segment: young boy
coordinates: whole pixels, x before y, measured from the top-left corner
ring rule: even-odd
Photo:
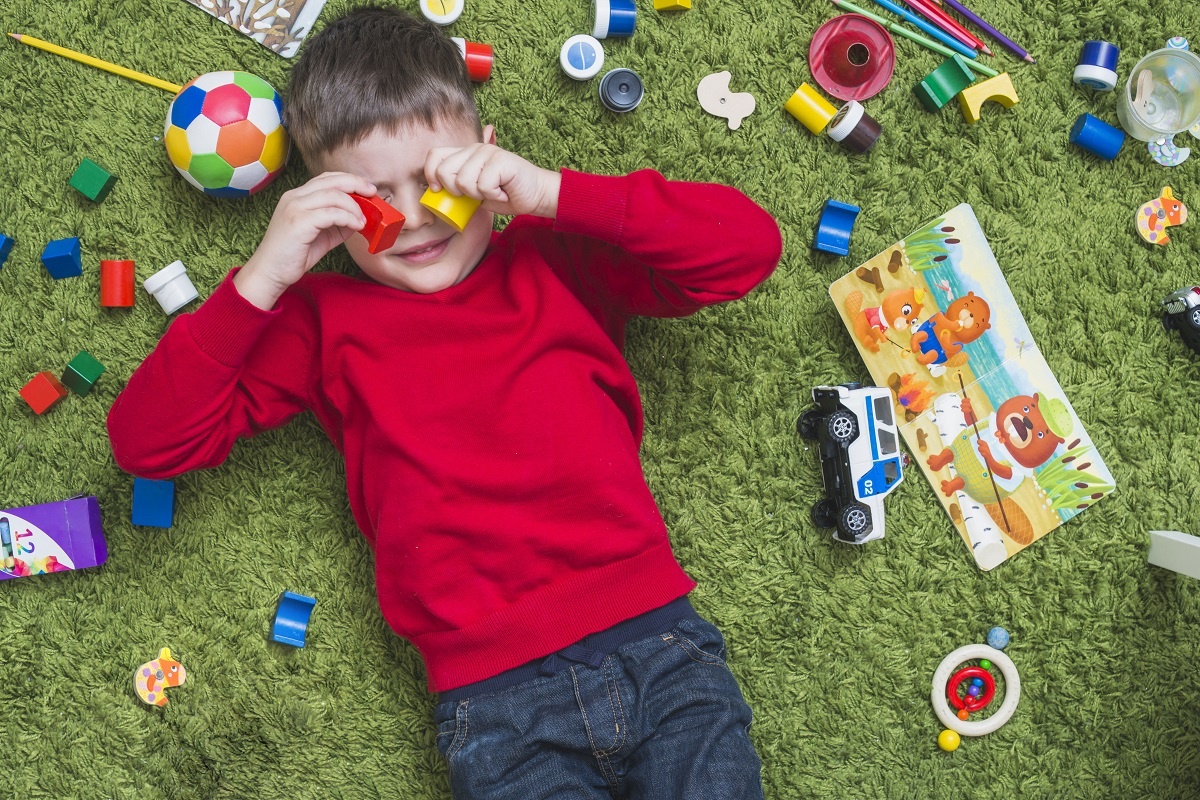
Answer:
[[[293,75],[286,117],[292,138],[315,178],[283,195],[259,247],[195,312],[177,319],[116,400],[108,421],[114,455],[123,470],[157,479],[223,463],[236,439],[276,426],[311,409],[346,461],[347,488],[355,519],[374,549],[378,598],[387,622],[421,651],[437,702],[438,739],[456,798],[761,798],[760,764],[747,734],[752,715],[724,661],[723,637],[687,603],[694,584],[677,563],[638,458],[643,423],[638,389],[622,354],[625,324],[633,315],[678,316],[744,295],[772,272],[781,254],[780,231],[770,216],[734,188],[673,182],[650,170],[613,178],[540,168],[496,146],[492,126],[481,126],[458,48],[434,26],[394,10],[371,8],[338,18],[309,43]],[[359,231],[366,221],[350,194],[381,195],[407,218],[394,246],[372,255]],[[479,199],[484,203],[461,234],[419,205],[425,186]],[[339,243],[346,247],[364,276],[308,272]],[[518,215],[502,233],[492,233],[493,213]]]

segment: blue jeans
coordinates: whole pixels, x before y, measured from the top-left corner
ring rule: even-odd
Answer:
[[[653,800],[739,800],[763,797],[759,760],[748,735],[752,714],[724,660],[724,638],[715,626],[701,619],[683,619],[670,631],[625,644],[594,667],[576,663],[550,676],[535,678],[502,691],[438,703],[435,711],[438,749],[447,762],[455,800],[610,800],[617,798]]]

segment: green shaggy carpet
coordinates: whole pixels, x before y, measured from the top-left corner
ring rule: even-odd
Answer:
[[[651,165],[673,178],[734,183],[779,219],[787,249],[777,274],[747,300],[680,320],[634,323],[627,352],[646,401],[645,468],[684,566],[700,583],[693,602],[727,633],[731,664],[753,708],[768,797],[991,798],[1192,798],[1200,796],[1200,582],[1146,565],[1149,529],[1200,531],[1200,363],[1156,318],[1162,296],[1200,278],[1200,222],[1183,226],[1165,249],[1144,247],[1133,232],[1133,211],[1167,183],[1200,206],[1199,156],[1172,171],[1153,164],[1135,141],[1111,164],[1068,145],[1069,124],[1085,110],[1115,124],[1114,96],[1077,88],[1070,78],[1083,39],[1103,38],[1120,44],[1122,80],[1137,58],[1175,35],[1200,37],[1197,3],[1131,4],[1114,0],[977,0],[978,10],[1033,51],[1039,63],[1024,66],[1000,49],[991,63],[1010,70],[1022,100],[1010,112],[990,105],[981,124],[968,127],[955,107],[928,114],[910,90],[941,58],[900,40],[895,80],[867,105],[885,136],[866,159],[809,134],[782,111],[782,103],[809,74],[805,53],[813,30],[836,12],[828,3],[695,0],[693,11],[662,15],[642,0],[636,37],[607,44],[609,65],[634,68],[649,88],[642,107],[622,117],[601,110],[592,84],[568,81],[556,65],[559,43],[591,26],[588,0],[473,0],[451,32],[497,46],[497,76],[476,95],[504,145],[540,164],[616,174]],[[103,569],[0,583],[0,798],[447,798],[447,777],[436,753],[422,666],[414,650],[390,632],[375,606],[370,552],[351,521],[338,457],[310,416],[238,446],[222,468],[179,478],[176,524],[170,531],[130,526],[131,479],[113,465],[103,423],[108,406],[170,322],[141,288],[132,311],[98,308],[98,259],[135,258],[140,279],[181,258],[203,296],[253,251],[280,193],[306,179],[297,161],[279,183],[248,202],[212,201],[189,187],[167,163],[160,137],[170,95],[5,40],[0,43],[0,230],[18,241],[0,276],[0,506],[13,507],[94,492],[102,505],[111,558]],[[888,503],[888,538],[859,549],[838,545],[809,522],[809,505],[821,490],[818,462],[792,429],[813,385],[868,377],[825,291],[830,282],[934,216],[963,201],[972,203],[1039,345],[1119,482],[1114,495],[988,575],[978,571],[917,470]],[[181,0],[3,0],[1,29],[28,33],[181,83],[207,70],[246,69],[283,88],[292,65]],[[929,701],[929,678],[946,652],[981,639],[992,624],[1008,627],[1024,690],[1010,724],[947,755]],[[36,371],[60,369],[82,348],[109,367],[94,390],[36,418],[16,393]],[[702,76],[726,68],[759,109],[734,132],[699,109],[694,89]],[[190,673],[165,710],[145,708],[133,695],[131,673],[169,645]],[[820,203],[831,196],[863,206],[848,259],[815,255],[809,248]],[[305,649],[267,643],[268,623],[284,588],[319,598]],[[37,260],[48,239],[81,236],[86,275],[53,282]],[[95,205],[66,186],[83,156],[120,175],[111,197]],[[352,3],[331,0],[317,27]]]

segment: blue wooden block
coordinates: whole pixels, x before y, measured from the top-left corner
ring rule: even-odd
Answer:
[[[153,480],[135,477],[133,493],[132,525],[170,528],[173,524],[175,499],[174,484],[172,480]]]
[[[829,198],[823,206],[812,248],[841,256],[848,256],[850,236],[860,210],[858,206],[840,202]]]
[[[47,270],[54,279],[60,279],[82,275],[80,244],[79,237],[72,237],[52,241],[47,244],[42,254],[41,259]]]
[[[4,234],[0,233],[0,267],[2,267],[13,248],[15,243],[14,239]]]
[[[300,648],[304,647],[307,626],[317,599],[285,590],[281,596],[272,631],[272,639],[277,642]]]

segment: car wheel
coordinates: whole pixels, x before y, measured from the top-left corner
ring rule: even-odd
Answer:
[[[841,409],[829,416],[826,423],[829,434],[839,444],[846,445],[853,441],[858,435],[858,423],[856,417],[851,412]]]
[[[1189,316],[1192,327],[1196,329],[1200,329],[1200,307],[1191,309]]]
[[[803,438],[813,440],[818,439],[818,427],[823,416],[817,409],[810,409],[799,417],[796,425],[797,431]]]
[[[831,500],[827,498],[813,504],[811,511],[811,516],[814,523],[818,528],[833,528],[837,525],[836,504]]]
[[[870,532],[872,525],[870,509],[864,504],[860,502],[853,502],[841,510],[838,527],[843,534],[857,541]]]

